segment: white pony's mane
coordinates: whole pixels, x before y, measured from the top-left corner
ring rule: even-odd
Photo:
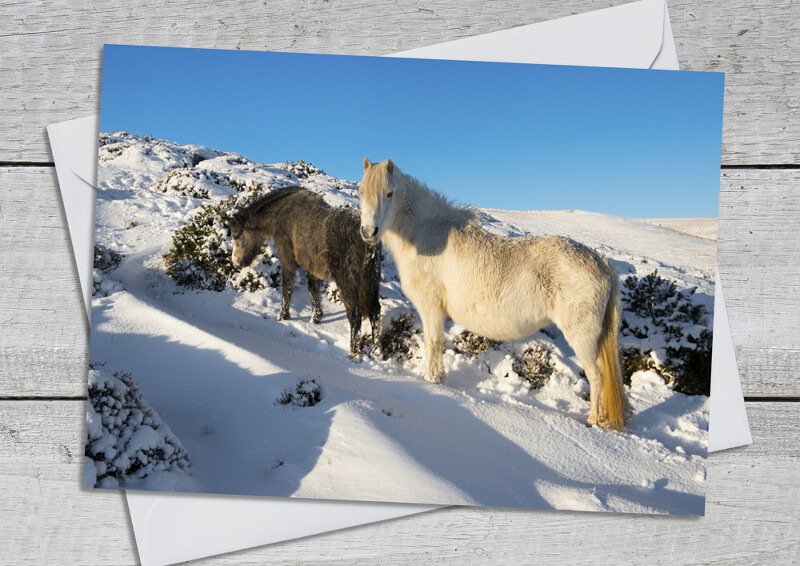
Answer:
[[[405,197],[403,205],[404,213],[420,219],[434,218],[458,224],[464,224],[477,221],[477,215],[475,209],[468,205],[460,205],[449,199],[437,191],[429,188],[426,184],[411,176],[398,171],[402,186],[402,191]]]

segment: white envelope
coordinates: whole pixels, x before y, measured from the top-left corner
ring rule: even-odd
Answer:
[[[436,509],[435,506],[189,494],[130,492],[126,493],[141,563],[145,565],[169,564]],[[644,1],[399,53],[391,56],[642,68],[679,69],[667,8],[663,0]],[[98,116],[94,116],[47,126],[88,315],[91,301],[98,129]],[[716,276],[712,385],[709,452],[752,443],[720,281]]]

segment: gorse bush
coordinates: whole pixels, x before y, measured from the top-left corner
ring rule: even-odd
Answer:
[[[550,377],[555,370],[551,357],[551,352],[549,348],[540,344],[534,344],[526,349],[521,356],[515,354],[513,357],[513,363],[512,368],[515,373],[527,380],[532,389],[541,389],[546,385]]]
[[[288,162],[277,166],[291,172],[300,179],[304,179],[314,175],[323,173],[323,171],[310,163],[306,163],[302,158],[299,162]]]
[[[540,389],[544,387],[555,369],[551,359],[551,349],[541,344],[537,343],[525,349],[521,355],[515,352],[509,352],[512,362],[512,370],[519,376],[525,379],[532,389]],[[473,359],[502,344],[502,342],[480,336],[470,331],[466,330],[456,336],[453,340],[453,350],[468,356]]]
[[[215,171],[182,167],[174,169],[157,181],[153,189],[159,192],[179,194],[196,198],[209,199],[211,191],[240,192],[250,192],[259,190],[258,184],[251,179],[241,181],[227,174],[221,173]]]
[[[415,336],[420,331],[414,328],[414,316],[410,311],[405,311],[398,316],[390,320],[388,324],[383,323],[383,331],[379,337],[381,354],[384,360],[393,359],[402,362],[412,359],[418,346]]]
[[[173,234],[172,245],[169,251],[164,257],[167,273],[180,285],[195,289],[222,291],[229,285],[233,289],[245,291],[255,291],[268,287],[277,288],[280,284],[280,265],[272,247],[266,246],[264,255],[254,267],[235,268],[231,262],[232,242],[227,232],[229,222],[237,209],[247,205],[264,193],[260,186],[254,189],[232,196],[222,201],[210,203],[199,208],[189,221]]]
[[[93,268],[99,270],[104,273],[108,273],[117,268],[124,258],[123,255],[100,244],[94,244],[94,259]]]
[[[667,360],[664,365],[662,374],[675,389],[686,394],[694,395],[699,394],[709,396],[710,392],[711,366],[713,334],[710,330],[703,330],[698,337],[691,335],[687,336],[688,346],[667,347]]]
[[[99,137],[99,148],[98,157],[101,162],[109,162],[123,155],[133,152],[142,157],[156,157],[160,160],[167,163],[172,167],[192,167],[207,159],[221,155],[222,152],[199,146],[182,146],[176,143],[163,140],[158,140],[150,136],[144,136],[122,132],[101,133]]]
[[[188,471],[189,457],[185,448],[156,412],[144,399],[129,373],[119,372],[108,372],[92,364],[89,375],[84,472],[84,487],[123,487],[157,472]]]
[[[276,401],[280,405],[290,405],[298,407],[309,407],[314,406],[320,402],[322,398],[322,393],[320,385],[316,381],[316,379],[301,380],[292,388],[283,391]]]
[[[482,353],[486,352],[492,347],[500,344],[500,342],[486,338],[466,330],[457,335],[453,340],[453,347],[454,351],[467,355],[471,358],[475,358]]]
[[[663,279],[656,271],[644,277],[630,276],[624,281],[621,290],[621,297],[624,313],[622,325],[622,336],[633,336],[642,342],[636,347],[627,347],[622,349],[622,359],[626,380],[630,380],[631,374],[641,370],[654,370],[677,390],[687,394],[698,394],[709,395],[710,389],[712,332],[709,327],[712,319],[705,305],[692,301],[696,288],[680,291],[674,282]],[[661,350],[660,355],[654,355],[654,347],[647,344],[658,344]]]
[[[640,338],[647,337],[654,328],[674,339],[679,339],[683,336],[685,324],[702,324],[709,313],[703,304],[693,304],[690,297],[696,292],[695,288],[685,291],[678,291],[675,283],[661,278],[657,270],[642,278],[632,275],[624,281],[621,291],[621,297],[627,311],[636,315],[643,320],[645,324],[623,322],[623,329]]]

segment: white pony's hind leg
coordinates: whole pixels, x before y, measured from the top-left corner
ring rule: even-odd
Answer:
[[[607,415],[602,407],[603,391],[603,379],[601,370],[594,360],[580,358],[590,384],[590,410],[587,422],[590,425],[596,425],[603,426],[607,419]]]
[[[428,305],[423,309],[418,309],[422,322],[425,347],[426,363],[425,380],[436,383],[444,383],[445,377],[443,366],[444,318],[444,312],[442,308],[435,305]]]
[[[583,368],[590,385],[590,409],[587,424],[603,426],[607,418],[603,405],[603,378],[602,371],[597,362],[598,358],[598,350],[595,339],[590,338],[587,341],[587,336],[575,336],[568,332],[564,332],[568,342],[575,352]]]

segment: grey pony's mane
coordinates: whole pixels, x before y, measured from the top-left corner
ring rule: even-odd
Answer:
[[[233,214],[233,218],[239,223],[243,225],[247,220],[257,213],[260,208],[265,207],[293,194],[305,189],[300,186],[291,186],[274,190],[260,197],[246,207],[237,211]]]

